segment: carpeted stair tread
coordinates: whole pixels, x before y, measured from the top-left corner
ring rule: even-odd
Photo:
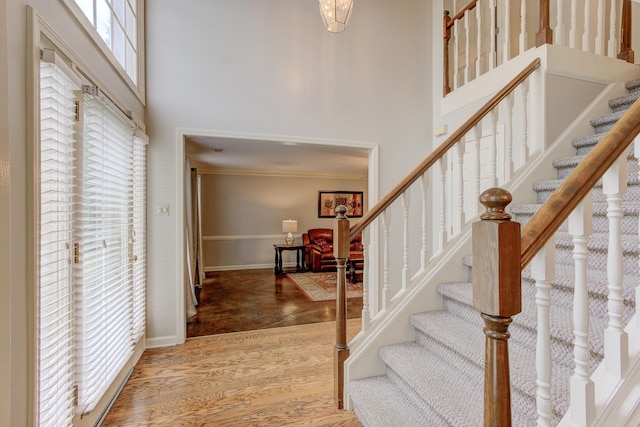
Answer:
[[[553,167],[557,169],[557,175],[558,179],[565,179],[578,165],[586,156],[586,154],[582,155],[572,156],[557,159],[552,162]],[[638,173],[638,166],[637,162],[633,162],[634,158],[633,150],[627,150],[627,175],[637,177]]]
[[[510,207],[509,212],[513,215],[528,215],[536,213],[538,209],[543,205],[541,204],[535,204],[518,204]],[[622,204],[622,210],[624,215],[629,215],[638,214],[640,211],[640,200],[638,201],[629,201]],[[605,202],[594,202],[592,206],[593,215],[603,216],[607,215],[608,204]]]
[[[625,82],[625,88],[631,93],[638,91],[640,91],[640,79],[634,79],[629,81]]]
[[[602,138],[607,133],[598,133],[584,136],[573,139],[572,144],[576,150],[578,155],[582,154],[586,154],[586,152],[581,154],[580,150],[585,147],[592,147],[596,145]]]
[[[608,251],[609,235],[605,233],[594,233],[589,236],[587,245],[590,251],[604,252]],[[638,235],[621,234],[621,243],[623,252],[627,255],[634,255],[636,256],[640,254],[640,250],[638,244]],[[568,232],[556,232],[556,246],[573,247],[573,238]]]
[[[380,357],[387,365],[390,376],[400,383],[402,388],[408,387],[446,421],[444,425],[458,426],[463,425],[481,425],[483,417],[484,372],[482,368],[476,366],[466,368],[463,373],[458,367],[414,342],[380,348]],[[531,406],[528,398],[518,393],[512,393],[512,415],[515,426],[535,425],[535,408]],[[464,399],[459,398],[464,395]]]
[[[620,118],[624,113],[624,111],[619,111],[600,116],[590,120],[590,125],[595,128],[595,133],[600,133],[608,131]]]
[[[453,367],[436,355],[428,351],[415,342],[411,342],[390,346],[382,347],[379,352],[381,358],[394,373],[423,400],[446,421],[447,425],[455,426],[468,424],[473,425],[478,425],[482,424],[483,404],[483,372],[478,368],[473,376],[462,375]],[[464,399],[459,398],[464,395]]]
[[[351,398],[353,405],[354,411],[363,425],[370,427],[398,427],[443,425],[443,420],[435,413],[427,408],[420,407],[406,394],[399,392],[398,387],[385,375],[349,381],[346,386],[346,391]]]
[[[556,305],[552,303],[550,310],[551,325],[550,332],[551,337],[559,341],[563,341],[569,344],[573,342],[573,310]],[[445,298],[449,298],[459,303],[472,307],[472,283],[462,282],[456,282],[452,283],[443,283],[438,286],[438,290]],[[522,312],[516,316],[514,318],[511,328],[516,325],[520,326],[530,331],[535,331],[537,327],[537,307],[535,301],[523,299],[522,304]],[[608,319],[593,315],[590,317],[589,330],[589,342],[593,353],[601,355],[603,351],[603,333]],[[478,324],[480,323],[471,319],[466,319],[473,323]],[[480,319],[480,315],[478,311],[478,319]],[[535,339],[533,343],[535,349]],[[517,336],[514,332],[513,337]]]
[[[629,108],[630,105],[637,100],[640,96],[640,91],[636,91],[628,94],[624,96],[612,99],[609,102],[609,106],[614,112],[623,111]]]
[[[537,181],[532,184],[533,191],[537,193],[536,203],[543,203],[550,195],[554,191],[559,187],[564,180],[560,179],[555,179],[553,180]],[[636,197],[635,194],[639,190],[640,180],[637,176],[631,175],[627,181],[628,186],[628,190],[625,196],[624,203],[632,199],[631,193],[634,193],[633,197]],[[592,192],[594,202],[606,201],[602,192],[602,186],[599,182]]]
[[[416,314],[410,317],[410,322],[422,336],[435,340],[455,354],[463,357],[479,369],[483,369],[485,362],[485,337],[482,327],[470,324],[444,311],[435,311]],[[532,400],[532,406],[536,396],[536,355],[530,349],[514,342],[509,344],[511,383],[513,387]],[[559,364],[552,372],[553,394],[564,396],[569,390],[569,379],[572,373],[572,369]],[[561,403],[559,399],[555,399],[553,404],[561,406],[553,409],[558,415],[566,411],[569,402]]]

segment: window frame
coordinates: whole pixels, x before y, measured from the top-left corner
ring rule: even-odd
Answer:
[[[88,36],[90,36],[96,45],[133,92],[134,92],[144,106],[146,103],[146,87],[145,72],[146,68],[145,59],[144,19],[145,13],[145,0],[132,0],[136,5],[136,55],[137,53],[136,63],[137,83],[134,82],[127,72],[124,66],[120,63],[115,54],[107,44],[92,23],[87,17],[75,0],[60,0],[67,8],[81,25]],[[126,22],[124,29],[126,33]],[[126,56],[126,45],[124,55]]]
[[[28,384],[29,394],[28,425],[36,425],[39,410],[37,401],[39,364],[38,359],[39,334],[38,297],[39,274],[38,270],[39,254],[40,180],[39,154],[40,148],[40,66],[42,49],[53,49],[61,58],[64,66],[78,73],[82,81],[99,87],[102,93],[121,113],[132,122],[137,131],[134,135],[145,152],[148,139],[145,134],[145,125],[101,80],[91,68],[42,18],[32,7],[27,7],[28,22],[29,26],[27,64],[27,119],[28,195],[28,263],[34,267],[29,269],[27,290],[29,318],[29,338],[30,344],[28,354],[31,378]],[[131,374],[135,365],[146,347],[144,328],[144,317],[137,313],[135,318],[132,338],[129,343],[133,352],[94,410],[86,415],[76,411],[72,422],[75,427],[86,427],[98,425],[104,417],[108,408],[126,380]],[[136,253],[138,263],[146,264],[146,252],[140,251]],[[137,215],[145,215],[146,201],[139,201],[144,205]],[[129,304],[126,309],[131,311],[133,307]],[[139,278],[144,279],[144,274],[138,274]],[[145,296],[137,296],[139,300]],[[137,309],[144,310],[144,306]]]

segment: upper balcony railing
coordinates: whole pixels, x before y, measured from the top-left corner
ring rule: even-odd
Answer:
[[[634,63],[634,52],[631,45],[632,16],[631,9],[631,0],[595,0],[588,1],[568,0],[523,0],[519,2],[512,0],[471,0],[451,17],[449,10],[444,11],[443,26],[444,58],[443,94],[446,95],[533,47],[545,44],[554,44],[582,50],[593,54],[614,57]],[[456,10],[456,0],[445,2]]]

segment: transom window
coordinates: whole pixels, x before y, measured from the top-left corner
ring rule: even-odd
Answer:
[[[89,20],[107,46],[115,56],[135,85],[138,85],[138,0],[73,0]]]

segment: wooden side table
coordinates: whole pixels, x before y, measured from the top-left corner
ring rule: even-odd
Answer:
[[[278,244],[274,244],[275,256],[275,275],[283,275],[282,260],[282,252],[289,250],[296,250],[296,272],[304,272],[304,254],[305,246],[293,244],[294,245]]]

